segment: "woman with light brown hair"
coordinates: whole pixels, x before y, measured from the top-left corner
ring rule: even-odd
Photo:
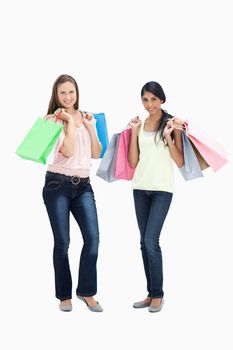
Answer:
[[[93,190],[90,181],[90,176],[91,158],[99,158],[101,151],[101,145],[98,139],[93,115],[79,110],[79,92],[77,83],[74,78],[68,75],[61,75],[56,80],[53,86],[51,99],[49,105],[47,119],[57,116],[64,127],[55,147],[54,159],[47,169],[44,187],[43,188],[43,197],[49,218],[54,238],[53,260],[55,275],[55,286],[56,296],[60,301],[59,308],[63,311],[72,311],[72,279],[69,265],[68,252],[70,240],[70,225],[69,220],[71,212],[79,227],[84,241],[80,258],[78,282],[76,293],[77,297],[83,301],[92,312],[99,312],[103,311],[102,306],[93,298],[97,291],[97,271],[96,267],[98,254],[99,237],[99,233],[97,213]]]

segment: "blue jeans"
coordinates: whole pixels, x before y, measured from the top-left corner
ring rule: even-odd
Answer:
[[[169,192],[159,191],[133,190],[135,208],[138,225],[140,232],[140,240],[141,250],[147,283],[148,296],[152,298],[162,298],[164,294],[163,289],[163,275],[162,254],[159,242],[161,231],[170,206],[173,194]]]
[[[56,297],[61,300],[72,298],[72,281],[68,256],[68,251],[70,240],[70,228],[69,219],[71,212],[79,226],[82,236],[84,242],[80,258],[78,284],[76,291],[77,295],[84,296],[92,296],[96,294],[97,290],[97,275],[96,266],[98,253],[99,239],[99,233],[97,213],[93,191],[88,177],[81,179],[77,177],[72,177],[50,172],[47,172],[43,189],[43,197],[52,229],[54,240],[53,260],[55,273],[55,283]]]

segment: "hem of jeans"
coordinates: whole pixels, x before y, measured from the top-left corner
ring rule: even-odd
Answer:
[[[72,296],[64,297],[59,297],[57,296],[55,297],[61,301],[68,300],[68,299],[72,299]]]
[[[77,291],[76,294],[76,296],[86,297],[90,297],[96,295],[97,292],[91,293],[81,293]]]
[[[153,295],[150,293],[148,293],[147,297],[152,298],[163,298],[164,297],[164,293],[159,295]]]

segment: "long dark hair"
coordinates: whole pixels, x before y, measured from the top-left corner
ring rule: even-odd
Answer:
[[[59,85],[66,82],[71,82],[75,87],[77,99],[74,105],[74,107],[77,111],[79,107],[79,91],[77,83],[74,78],[73,79],[70,75],[64,74],[62,75],[60,75],[56,80],[53,85],[51,98],[50,100],[48,109],[47,114],[52,114],[56,111],[55,110],[62,107],[59,102],[58,96],[57,93],[57,89]]]
[[[166,100],[166,96],[162,87],[160,84],[154,81],[149,81],[151,82],[148,82],[142,87],[141,92],[141,98],[142,98],[145,92],[149,92],[160,99],[164,104]],[[162,116],[157,128],[156,127],[155,134],[155,143],[157,139],[157,135],[159,134],[160,139],[163,140],[165,146],[167,144],[166,140],[163,134],[164,132],[164,128],[166,127],[167,121],[173,117],[172,115],[168,114],[168,112],[162,109]],[[173,139],[173,131],[171,135]]]

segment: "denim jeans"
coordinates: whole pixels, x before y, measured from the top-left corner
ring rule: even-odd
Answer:
[[[70,226],[69,222],[71,212],[81,231],[82,237],[84,242],[80,258],[79,268],[78,285],[76,291],[77,295],[84,296],[92,296],[96,294],[97,290],[97,275],[96,266],[98,253],[99,239],[99,232],[97,214],[93,190],[89,182],[89,178],[83,179],[78,183],[79,179],[55,173],[47,172],[43,189],[43,197],[52,229],[54,240],[53,260],[55,275],[55,283],[56,297],[61,300],[72,298],[72,281],[68,256],[68,251],[70,240]]]
[[[173,194],[169,192],[159,191],[133,190],[135,208],[138,225],[140,233],[140,240],[141,250],[147,283],[148,296],[152,298],[162,298],[164,294],[163,289],[163,273],[162,254],[159,242],[161,231],[170,206]]]

